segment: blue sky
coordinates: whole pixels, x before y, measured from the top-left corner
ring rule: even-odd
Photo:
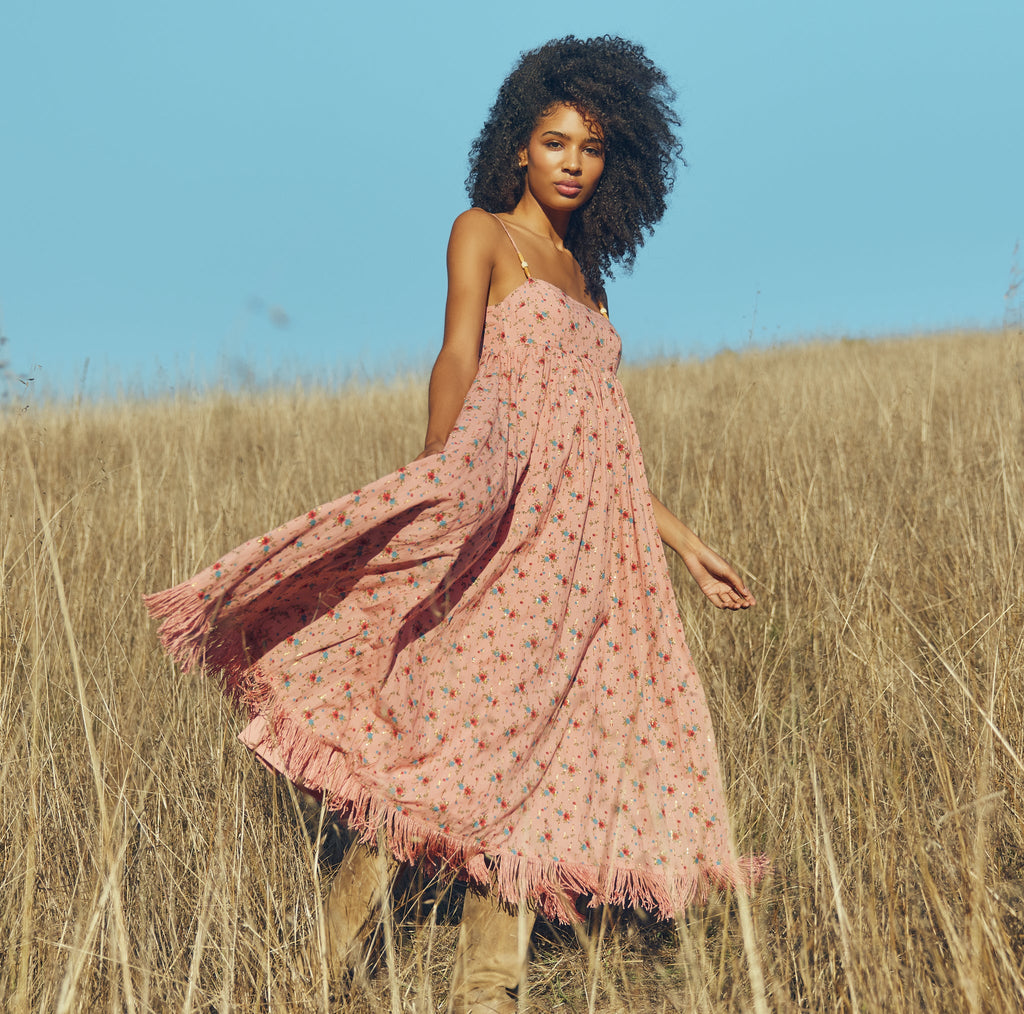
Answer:
[[[0,308],[12,366],[51,390],[74,391],[88,359],[87,393],[126,387],[147,393],[214,380],[341,379],[400,368],[427,369],[440,343],[444,299],[444,250],[451,221],[465,206],[466,152],[517,53],[559,35],[621,34],[641,42],[677,88],[689,168],[681,169],[669,211],[629,275],[609,286],[611,310],[630,361],[662,354],[685,356],[817,335],[863,334],[1001,323],[1015,242],[1024,236],[1024,93],[1019,72],[1024,6],[1019,0],[864,2],[572,3],[352,3],[184,0],[168,5],[7,0],[0,15]]]

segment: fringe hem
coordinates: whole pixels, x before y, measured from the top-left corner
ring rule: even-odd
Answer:
[[[752,856],[714,865],[705,861],[695,863],[693,873],[659,874],[619,865],[600,866],[524,857],[441,831],[366,787],[347,766],[342,753],[316,737],[310,737],[285,719],[269,721],[263,738],[267,756],[253,742],[246,745],[288,778],[319,795],[365,843],[377,842],[378,834],[400,862],[424,861],[434,870],[449,870],[460,878],[495,891],[502,901],[515,907],[521,898],[529,899],[546,918],[568,924],[582,920],[576,903],[588,895],[587,908],[605,904],[640,907],[660,919],[675,919],[689,904],[705,902],[714,888],[747,890],[771,872],[771,861],[765,856]],[[189,582],[143,598],[149,614],[164,621],[157,632],[164,648],[186,673],[198,665],[222,672],[224,690],[247,708],[252,717],[271,715],[276,709],[267,683],[247,657],[241,637],[217,636],[215,623],[225,598],[212,603]]]
[[[209,631],[208,627],[212,621],[211,610],[201,594],[197,592],[192,584],[184,583],[160,592],[144,595],[143,602],[151,617],[164,620],[158,630],[158,637],[165,650],[179,665],[186,674],[195,666],[203,663]]]
[[[248,658],[241,635],[236,632],[234,637],[219,635],[216,626],[217,618],[226,602],[226,593],[213,602],[197,590],[197,583],[187,582],[163,591],[142,596],[143,603],[152,617],[163,621],[156,633],[164,649],[186,674],[196,667],[223,671],[222,686],[228,695],[252,708],[265,695],[257,689],[258,674]]]
[[[282,721],[275,730],[268,726],[263,740],[270,756],[284,765],[283,775],[318,795],[363,842],[372,845],[381,840],[398,861],[405,863],[425,862],[432,871],[449,871],[459,878],[495,892],[501,901],[514,908],[525,897],[548,919],[568,924],[582,920],[578,901],[588,895],[587,908],[608,904],[623,907],[638,906],[659,919],[676,919],[690,904],[706,902],[714,889],[748,890],[771,873],[771,861],[764,855],[747,856],[728,863],[695,862],[693,874],[660,874],[621,865],[600,866],[525,857],[439,830],[363,785],[344,763],[342,753]],[[280,765],[263,755],[258,745],[249,747],[274,769]]]

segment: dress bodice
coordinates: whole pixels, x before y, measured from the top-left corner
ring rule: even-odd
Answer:
[[[600,370],[614,373],[617,369],[621,351],[620,339],[610,321],[601,313],[572,298],[552,283],[534,278],[528,278],[500,302],[487,308],[482,351],[482,357],[520,348],[534,352],[556,351],[588,360]]]

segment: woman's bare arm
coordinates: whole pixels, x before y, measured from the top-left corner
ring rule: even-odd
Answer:
[[[710,548],[686,525],[679,519],[652,494],[654,513],[662,541],[679,554],[688,570],[709,600],[719,608],[742,609],[756,604],[756,600],[737,573],[726,561]]]
[[[429,415],[424,450],[420,457],[439,452],[443,447],[454,425],[477,369],[495,252],[493,220],[483,211],[473,209],[460,215],[453,225],[447,253],[448,284],[443,345],[432,370],[429,389]]]

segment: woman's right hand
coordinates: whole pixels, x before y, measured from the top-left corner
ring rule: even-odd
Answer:
[[[435,441],[427,444],[424,449],[414,460],[415,462],[439,453],[444,450],[444,443]]]

